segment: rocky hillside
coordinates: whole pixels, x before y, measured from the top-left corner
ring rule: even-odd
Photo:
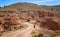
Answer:
[[[56,30],[60,30],[60,12],[59,14],[60,10],[59,12],[60,7],[56,6],[46,6],[40,5],[42,6],[38,5],[29,3],[18,3],[4,7],[0,9],[0,34],[2,30],[3,31],[8,30],[13,30],[17,28],[18,30],[20,28],[21,24],[21,23],[17,21],[24,21],[31,22],[29,21],[34,20],[40,24],[38,25],[44,28],[47,28],[49,30],[54,30],[52,31]],[[57,27],[57,28],[56,29],[56,27]],[[59,33],[59,35],[60,35],[60,34]]]
[[[4,32],[14,30],[19,29],[21,25],[20,21],[19,23],[20,20],[17,14],[19,12],[13,11],[0,11],[0,35]]]

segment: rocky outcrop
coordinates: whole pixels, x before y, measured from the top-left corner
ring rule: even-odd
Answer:
[[[51,30],[60,30],[60,26],[59,22],[55,22],[57,21],[51,19],[47,19],[47,20],[41,23],[41,27],[42,26]]]
[[[41,11],[20,11],[20,14],[19,15],[23,17],[20,17],[25,19],[28,18],[34,19],[38,19],[44,17],[42,18],[54,17],[56,15],[54,13]]]

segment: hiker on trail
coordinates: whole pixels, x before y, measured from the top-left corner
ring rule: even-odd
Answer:
[[[35,24],[34,27],[35,29]]]

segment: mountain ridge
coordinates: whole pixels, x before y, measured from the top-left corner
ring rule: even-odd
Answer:
[[[1,10],[39,10],[51,12],[60,12],[60,9],[59,11],[60,7],[59,5],[52,6],[40,5],[35,4],[31,3],[14,3],[16,4],[9,5],[0,9]]]

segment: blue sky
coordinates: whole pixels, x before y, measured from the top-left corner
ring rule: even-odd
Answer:
[[[20,2],[25,2],[37,4],[42,5],[60,5],[60,0],[0,0],[0,5],[1,7],[5,5],[7,5],[5,6],[9,5]]]

